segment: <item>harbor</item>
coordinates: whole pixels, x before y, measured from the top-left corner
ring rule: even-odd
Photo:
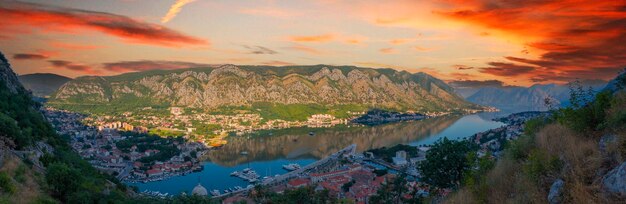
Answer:
[[[291,164],[298,164],[301,168],[292,172],[298,172],[320,159],[327,157],[351,144],[357,144],[356,152],[362,152],[368,149],[404,143],[410,144],[415,146],[424,143],[428,143],[444,136],[466,135],[501,126],[501,123],[482,118],[477,115],[470,115],[466,116],[446,116],[418,121],[401,122],[371,127],[341,128],[331,128],[327,130],[317,130],[314,137],[308,135],[309,130],[301,131],[276,132],[271,136],[261,136],[248,138],[238,137],[231,137],[228,145],[206,153],[207,160],[200,164],[204,170],[200,172],[193,172],[185,175],[173,177],[165,180],[145,183],[134,183],[130,184],[138,187],[140,191],[146,190],[159,191],[163,193],[178,194],[182,192],[189,192],[199,181],[209,192],[216,190],[223,194],[227,190],[236,190],[234,186],[239,186],[244,189],[252,183],[239,177],[229,175],[236,171],[240,172],[248,167],[253,170],[259,175],[257,183],[267,183],[277,179],[276,175],[284,175],[290,172],[287,167]],[[405,132],[418,132],[407,138]]]

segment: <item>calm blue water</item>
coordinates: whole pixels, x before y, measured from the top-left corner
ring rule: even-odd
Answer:
[[[446,137],[449,139],[462,139],[470,136],[476,133],[485,131],[491,129],[500,127],[504,125],[503,123],[484,119],[478,115],[468,115],[463,117],[441,132],[430,136],[426,138],[409,143],[409,145],[415,146],[432,144],[438,140]]]
[[[229,188],[236,186],[246,187],[249,183],[237,177],[229,176],[234,171],[240,171],[245,168],[250,168],[256,171],[261,177],[286,173],[287,171],[282,169],[282,165],[292,163],[297,163],[303,166],[314,162],[316,159],[304,159],[296,160],[278,159],[271,161],[264,161],[252,162],[231,167],[225,167],[209,162],[205,162],[203,171],[193,173],[183,176],[174,177],[166,180],[146,183],[135,183],[131,184],[139,187],[140,191],[146,190],[157,191],[164,193],[177,194],[183,192],[190,193],[193,188],[200,182],[207,190],[217,189],[222,191]]]
[[[248,183],[236,177],[229,176],[232,171],[239,171],[248,167],[256,171],[261,177],[278,174],[287,173],[282,168],[283,164],[296,163],[304,166],[339,150],[351,144],[357,144],[357,151],[364,151],[369,149],[395,145],[399,143],[413,145],[431,144],[444,137],[451,139],[458,139],[470,136],[476,133],[504,125],[503,123],[491,121],[492,115],[486,114],[475,114],[475,115],[439,117],[418,121],[403,122],[370,127],[332,128],[316,131],[316,136],[309,136],[307,131],[300,133],[296,131],[287,131],[287,133],[270,136],[248,138],[244,137],[237,137],[230,139],[228,144],[221,149],[211,151],[209,155],[210,162],[205,162],[203,171],[155,182],[130,184],[139,187],[140,191],[147,190],[173,194],[184,192],[189,193],[199,182],[209,190],[217,189],[222,191],[235,186],[247,187]],[[238,154],[242,151],[246,151],[250,154],[246,156]]]

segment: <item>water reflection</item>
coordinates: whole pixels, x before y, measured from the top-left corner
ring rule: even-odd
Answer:
[[[177,194],[183,191],[189,191],[199,182],[209,189],[223,190],[235,186],[245,186],[249,184],[238,178],[229,176],[230,172],[239,171],[245,168],[252,168],[263,176],[286,173],[281,166],[290,163],[297,163],[304,166],[341,149],[351,144],[357,144],[357,150],[361,151],[386,146],[391,146],[402,143],[414,145],[429,144],[443,137],[460,138],[503,125],[504,124],[484,119],[491,116],[468,115],[464,116],[455,115],[428,119],[420,121],[401,122],[371,127],[339,127],[314,129],[300,128],[272,131],[272,135],[268,132],[262,132],[255,135],[231,137],[229,143],[221,149],[210,151],[207,156],[209,161],[205,162],[203,171],[155,182],[132,184],[138,186],[141,191],[145,190],[158,191],[164,193]],[[309,136],[310,131],[315,132],[314,136]],[[248,155],[241,155],[245,151]]]
[[[210,152],[207,159],[221,166],[232,166],[251,161],[267,161],[282,158],[290,159],[309,158],[319,159],[339,150],[351,144],[357,144],[358,151],[360,151],[403,143],[409,143],[438,134],[462,118],[467,116],[454,115],[427,119],[419,121],[409,121],[370,127],[366,126],[356,127],[338,127],[318,129],[312,129],[315,133],[313,137],[308,134],[309,129],[300,128],[275,132],[270,136],[269,134],[248,136],[237,136],[229,138],[229,143],[219,150]],[[244,157],[239,154],[244,151],[249,153]]]

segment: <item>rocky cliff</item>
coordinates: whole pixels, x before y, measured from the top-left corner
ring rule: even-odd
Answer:
[[[62,104],[131,104],[147,106],[156,104],[211,109],[226,106],[248,106],[258,102],[267,102],[281,104],[311,104],[330,105],[357,104],[372,107],[420,111],[441,111],[479,107],[466,101],[455,94],[452,88],[442,81],[424,73],[412,73],[390,69],[376,69],[347,66],[328,66],[324,65],[306,66],[288,66],[282,67],[221,65],[210,67],[176,70],[160,70],[132,73],[106,77],[80,77],[65,84],[51,97],[51,103]]]

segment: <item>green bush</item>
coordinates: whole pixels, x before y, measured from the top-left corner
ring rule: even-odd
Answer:
[[[456,141],[445,138],[442,140],[437,141],[427,153],[426,160],[420,163],[419,169],[422,174],[422,181],[435,187],[443,188],[458,187],[463,178],[465,172],[472,168],[473,161],[468,161],[468,155],[477,149],[476,145],[466,140]]]
[[[5,193],[12,194],[16,192],[16,188],[12,180],[9,175],[5,172],[0,172],[0,190]]]
[[[67,201],[68,195],[72,194],[78,190],[82,182],[83,177],[82,177],[81,173],[64,163],[56,162],[51,164],[47,167],[46,174],[46,181],[51,191],[53,196],[63,201]]]
[[[26,172],[27,168],[26,165],[22,164],[21,163],[15,171],[14,174],[14,178],[17,182],[22,183],[24,183],[26,180]]]
[[[523,171],[527,177],[536,182],[542,181],[541,179],[557,171],[561,166],[561,161],[556,157],[548,155],[545,151],[538,149],[533,149],[530,153],[527,160],[523,165]]]

